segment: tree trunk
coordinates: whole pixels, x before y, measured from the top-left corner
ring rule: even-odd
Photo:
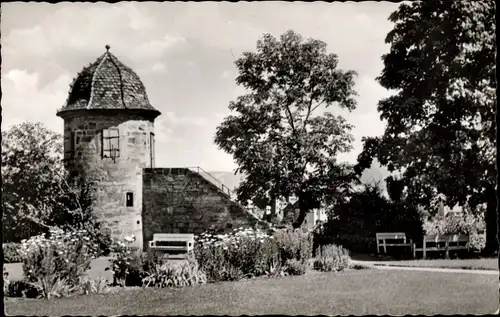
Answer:
[[[495,190],[490,188],[486,191],[487,197],[487,206],[485,214],[486,234],[486,243],[484,251],[484,255],[492,255],[499,250],[498,236],[499,228],[499,224],[497,221],[497,201],[496,194]]]
[[[300,227],[304,221],[308,212],[309,212],[309,209],[305,202],[299,198],[299,215],[295,221],[293,223],[293,228],[295,229]]]

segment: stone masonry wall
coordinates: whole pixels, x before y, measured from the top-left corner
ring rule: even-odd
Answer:
[[[126,112],[109,114],[89,112],[85,113],[76,113],[73,117],[65,117],[65,157],[69,171],[79,169],[75,165],[76,160],[72,159],[68,148],[68,138],[72,135],[68,132],[73,132],[79,144],[75,144],[74,156],[83,163],[88,172],[99,178],[98,193],[94,206],[94,211],[98,218],[110,229],[113,238],[121,239],[125,236],[133,234],[137,237],[136,246],[140,247],[142,243],[142,221],[141,217],[142,203],[142,169],[151,167],[150,133],[154,132],[154,125],[153,121]],[[100,135],[101,129],[118,128],[119,132],[119,142],[120,156],[115,159],[101,157],[101,140]],[[126,192],[133,192],[133,207],[126,207]]]
[[[231,231],[241,226],[261,226],[265,228],[265,224],[258,220],[247,212],[241,205],[232,201],[224,194],[219,191],[216,186],[198,174],[186,168],[157,168],[151,169],[147,168],[143,172],[143,206],[142,210],[144,247],[146,250],[148,241],[152,240],[154,233],[193,233],[198,234],[211,228],[225,232]]]

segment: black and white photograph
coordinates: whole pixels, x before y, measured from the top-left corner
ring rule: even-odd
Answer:
[[[500,301],[496,91],[496,4],[494,0],[433,0],[429,1],[351,1],[313,2],[285,1],[213,2],[6,2],[1,4],[1,193],[4,314],[8,316],[243,315],[477,315],[499,314]]]

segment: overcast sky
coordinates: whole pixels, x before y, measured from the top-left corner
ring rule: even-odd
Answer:
[[[356,89],[359,93],[357,110],[345,115],[348,122],[354,125],[355,150],[342,158],[353,163],[361,149],[361,136],[382,135],[384,127],[376,110],[377,102],[389,93],[374,80],[382,70],[381,56],[390,48],[383,42],[392,25],[386,18],[398,7],[394,2],[370,2],[361,3],[288,2],[226,3],[140,3],[124,2],[116,4],[98,3],[7,3],[2,5],[1,29],[2,59],[2,130],[23,121],[40,121],[55,132],[63,132],[63,120],[54,114],[65,102],[71,81],[83,67],[95,61],[105,50],[106,43],[111,46],[110,51],[125,64],[135,70],[145,85],[151,104],[163,113],[155,123],[156,137],[157,167],[199,166],[210,171],[232,171],[235,167],[231,157],[217,148],[212,141],[216,127],[229,112],[228,104],[244,91],[235,84],[236,70],[234,62],[245,51],[254,51],[257,41],[263,33],[270,33],[277,37],[290,28],[306,37],[311,37],[327,42],[329,51],[338,55],[340,68],[358,71]]]

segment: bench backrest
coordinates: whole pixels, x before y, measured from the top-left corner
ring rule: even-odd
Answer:
[[[398,232],[400,233],[376,233],[376,238],[377,240],[382,239],[406,239],[406,237],[405,233]]]
[[[469,236],[467,235],[462,235],[456,234],[458,235],[430,235],[424,236],[424,242],[465,242],[469,241]]]
[[[194,242],[194,234],[177,234],[159,233],[155,233],[153,236],[153,241],[171,241],[190,242]]]

